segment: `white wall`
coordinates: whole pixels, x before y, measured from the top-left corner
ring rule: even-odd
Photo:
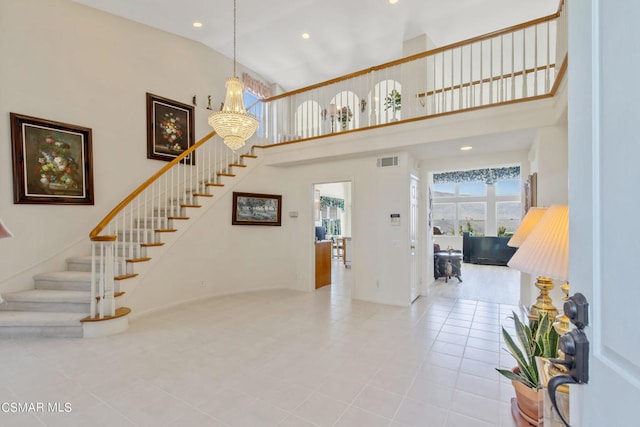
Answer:
[[[407,153],[399,153],[400,167],[377,168],[375,156],[307,165],[278,168],[282,175],[282,187],[287,189],[283,197],[283,207],[284,211],[297,210],[300,217],[290,222],[292,228],[285,230],[289,240],[289,252],[285,263],[297,269],[295,281],[287,286],[303,290],[313,290],[313,235],[311,231],[314,222],[312,189],[315,183],[344,181],[351,181],[353,251],[352,256],[353,298],[396,305],[407,305],[409,301],[409,282],[408,270],[409,262],[408,223],[408,184],[410,167]],[[401,227],[390,225],[390,213],[399,213],[401,217]],[[247,178],[247,184],[264,180],[257,174]]]
[[[182,238],[174,242],[169,251],[161,259],[153,258],[153,267],[134,288],[125,283],[126,291],[126,304],[137,314],[155,310],[161,307],[204,297],[258,290],[292,287],[297,283],[297,266],[292,259],[295,249],[291,246],[301,239],[301,235],[295,235],[300,218],[291,218],[288,213],[295,209],[288,191],[287,174],[277,168],[257,166],[257,168],[240,177],[233,188],[222,194],[214,196],[215,204],[190,227]],[[268,226],[231,225],[232,191],[282,195],[282,227]],[[311,225],[304,235],[313,238]]]
[[[306,289],[312,289],[312,236],[309,231],[312,224],[312,197],[311,190],[314,182],[351,181],[352,225],[353,248],[352,261],[352,273],[354,280],[353,296],[357,299],[401,305],[407,305],[409,300],[408,271],[409,248],[407,227],[408,211],[408,184],[409,174],[408,155],[400,153],[400,167],[377,168],[376,157],[372,157],[282,168],[288,178],[290,194],[288,198],[291,208],[300,212],[293,235],[298,236],[290,243],[299,271],[303,272],[302,283],[306,283]],[[402,219],[400,228],[389,224],[391,213],[399,213]]]
[[[531,173],[537,172],[537,206],[548,206],[556,204],[567,204],[568,198],[568,131],[565,125],[540,128],[530,152],[531,164]]]
[[[195,110],[196,140],[210,131],[207,121],[206,96],[211,95],[215,106],[224,99],[224,81],[232,71],[232,61],[198,43],[92,9],[67,0],[21,0],[0,2],[0,104],[1,130],[4,142],[0,147],[0,216],[14,234],[13,238],[0,240],[0,291],[32,287],[31,276],[38,271],[63,270],[65,256],[89,254],[88,233],[115,205],[165,163],[146,159],[146,114],[145,93],[149,92],[189,104],[193,95],[198,95],[199,105]],[[12,203],[12,171],[9,116],[11,112],[92,128],[95,199],[95,206],[31,205]]]
[[[181,302],[217,295],[267,289],[288,288],[304,291],[314,291],[314,219],[313,188],[315,183],[345,181],[352,182],[353,230],[352,274],[353,280],[352,296],[356,299],[395,305],[409,305],[408,181],[409,177],[408,155],[400,153],[400,167],[377,168],[375,157],[371,157],[291,167],[276,167],[260,164],[241,177],[226,193],[216,196],[215,204],[191,224],[182,238],[172,241],[167,252],[157,257],[151,253],[153,265],[139,280],[123,284],[127,305],[138,315]],[[282,194],[282,227],[231,225],[232,191]],[[390,213],[401,213],[401,227],[390,225]],[[298,211],[298,217],[289,217],[290,211]],[[265,156],[263,149],[257,155]]]

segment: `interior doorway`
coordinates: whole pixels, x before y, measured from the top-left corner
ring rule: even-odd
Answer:
[[[321,183],[313,185],[314,215],[315,253],[315,288],[318,289],[324,286],[334,284],[342,269],[350,269],[352,260],[352,185],[350,181],[343,182]]]

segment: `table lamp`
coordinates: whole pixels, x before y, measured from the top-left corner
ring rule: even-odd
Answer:
[[[568,261],[569,257],[568,244],[568,205],[554,205],[547,209],[520,245],[516,252],[508,263],[509,267],[534,275],[538,276],[535,286],[540,290],[540,294],[531,308],[530,318],[535,319],[546,313],[550,317],[558,316],[558,311],[553,305],[548,293],[554,287],[553,279],[565,281],[568,279]]]
[[[519,248],[537,224],[542,216],[547,212],[547,208],[541,207],[531,207],[528,211],[515,232],[507,244],[507,246]]]

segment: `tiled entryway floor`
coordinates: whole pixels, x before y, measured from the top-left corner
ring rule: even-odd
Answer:
[[[59,412],[14,413],[0,410],[0,425],[7,426],[333,426],[514,426],[508,402],[513,395],[512,386],[495,371],[496,366],[512,367],[508,355],[500,349],[500,322],[516,308],[510,288],[519,288],[519,274],[502,267],[463,266],[463,283],[439,281],[429,299],[421,297],[408,309],[350,300],[349,272],[336,262],[336,283],[311,293],[282,290],[259,292],[214,298],[178,307],[132,321],[127,333],[101,339],[35,339],[0,342],[0,402],[58,403]],[[481,286],[492,288],[485,294],[505,301],[483,301]],[[477,299],[460,297],[476,292]]]

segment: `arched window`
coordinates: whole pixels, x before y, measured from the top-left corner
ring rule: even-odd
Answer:
[[[371,125],[386,123],[401,119],[401,84],[395,80],[385,80],[377,83],[374,87],[373,92],[369,92],[369,103],[371,106],[371,116],[376,119],[371,121]]]
[[[321,115],[321,108],[318,102],[309,100],[300,104],[297,109],[295,115],[295,132],[297,137],[304,138],[308,138],[320,135]]]
[[[360,105],[360,99],[356,94],[350,91],[344,91],[335,95],[330,102],[327,111],[327,118],[333,121],[335,126],[334,130],[340,131],[341,130],[357,129],[360,124],[359,111]]]

